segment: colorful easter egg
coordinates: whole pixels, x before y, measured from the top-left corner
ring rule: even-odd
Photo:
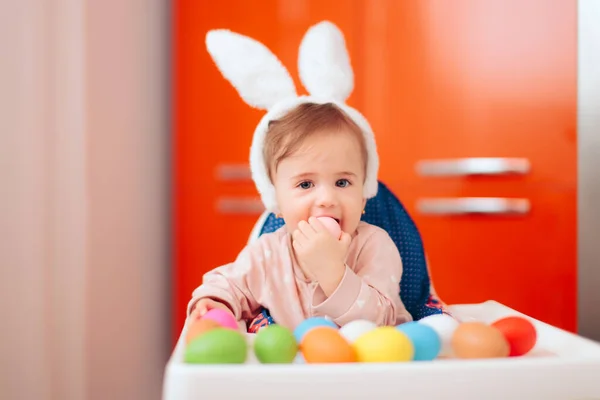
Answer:
[[[239,364],[246,362],[248,351],[248,347],[246,339],[244,335],[238,331],[232,329],[219,327],[215,329],[210,330],[195,338],[186,346],[184,354],[184,362],[194,364]]]
[[[356,352],[358,362],[399,362],[412,361],[414,354],[414,348],[408,336],[394,327],[390,326],[379,327],[363,334],[353,343],[353,347]]]
[[[457,358],[466,358],[470,359],[479,358],[499,358],[508,356],[510,349],[509,345],[500,330],[481,322],[465,322],[460,324],[454,332],[451,342],[453,353]]]
[[[414,349],[414,355],[413,359],[416,361],[429,361],[435,359],[438,355],[441,349],[441,339],[435,330],[426,324],[420,324],[414,321],[411,321],[397,326],[397,329],[404,333],[412,342]]]
[[[348,363],[357,361],[355,352],[351,346],[339,332],[339,330],[328,326],[320,326],[312,329],[305,334],[300,346],[301,352],[306,363]]]
[[[288,329],[280,325],[274,324],[265,327],[257,332],[254,342],[254,351],[257,358],[260,362],[265,364],[270,363],[291,363],[296,357],[298,350],[298,345],[292,332]]]
[[[498,320],[491,324],[491,326],[497,328],[504,336],[508,342],[510,347],[509,356],[519,356],[524,355],[530,351],[535,345],[537,341],[537,332],[532,322],[525,318],[518,316],[510,316]]]
[[[232,313],[228,311],[221,309],[216,308],[210,310],[203,315],[201,319],[209,319],[214,321],[218,323],[223,327],[238,330],[239,328],[238,323]]]
[[[374,329],[378,327],[374,322],[366,320],[356,320],[347,324],[340,328],[340,333],[349,343],[353,343],[361,336],[365,333]]]
[[[445,357],[452,356],[452,349],[451,342],[454,332],[459,325],[458,321],[452,317],[446,314],[434,314],[436,315],[431,315],[418,320],[418,323],[427,325],[434,329],[439,336],[441,341],[441,349],[439,355]]]
[[[186,344],[189,344],[193,339],[210,330],[221,327],[217,322],[209,319],[201,319],[197,320],[191,321],[186,333]]]
[[[317,217],[317,218],[325,227],[336,239],[340,238],[341,234],[341,230],[340,226],[336,220],[330,217]]]
[[[300,343],[302,342],[304,335],[312,329],[319,327],[325,326],[333,328],[338,329],[338,326],[333,322],[325,318],[321,317],[312,317],[303,321],[295,328],[294,333],[297,342]]]

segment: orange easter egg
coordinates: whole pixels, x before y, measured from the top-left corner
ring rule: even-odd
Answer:
[[[356,362],[356,355],[354,350],[345,338],[341,335],[337,329],[325,326],[312,328],[304,337],[300,345],[300,349],[304,358],[307,363],[341,363]]]
[[[186,333],[186,344],[188,344],[195,338],[210,330],[221,327],[219,323],[213,320],[207,319],[199,319],[193,321],[189,327]]]
[[[451,341],[452,346],[455,356],[459,358],[466,358],[470,359],[477,358],[485,358],[508,357],[510,349],[509,344],[503,335],[500,330],[480,322],[464,322],[459,325],[454,332]]]

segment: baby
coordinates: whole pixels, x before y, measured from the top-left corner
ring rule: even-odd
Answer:
[[[307,318],[315,316],[327,317],[341,326],[356,319],[367,319],[379,325],[396,325],[413,319],[401,301],[399,293],[402,263],[398,249],[385,230],[360,220],[366,202],[364,187],[369,159],[364,133],[349,115],[332,103],[319,104],[307,102],[296,106],[279,118],[268,123],[262,154],[268,177],[274,188],[280,217],[284,219],[285,225],[274,233],[265,234],[245,247],[234,262],[221,266],[206,274],[203,283],[193,293],[187,312],[202,316],[210,309],[219,308],[229,311],[243,324],[253,320],[265,307],[275,322],[292,329]],[[335,238],[317,218],[323,216],[334,218],[340,225],[342,232],[340,239]]]

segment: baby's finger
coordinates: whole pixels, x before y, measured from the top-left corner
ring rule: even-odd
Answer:
[[[193,320],[196,320],[200,318],[200,315],[197,307],[195,307],[190,314],[190,318]]]
[[[298,229],[294,231],[292,235],[292,238],[294,242],[298,242],[302,243],[307,239],[303,232]]]
[[[345,232],[342,232],[340,239],[340,241],[345,247],[349,247],[349,246],[351,242],[351,235]]]
[[[198,305],[198,313],[199,317],[201,317],[209,311],[209,306],[206,302],[202,302],[204,303]]]
[[[308,222],[304,221],[300,221],[298,224],[298,230],[299,230],[308,238],[310,238],[315,235],[316,231],[315,230]]]
[[[293,235],[292,245],[294,249],[301,249],[304,238],[303,238],[301,233],[300,233]]]
[[[321,232],[326,231],[326,228],[325,227],[318,218],[314,217],[310,217],[308,221],[311,227],[312,227],[315,232]]]

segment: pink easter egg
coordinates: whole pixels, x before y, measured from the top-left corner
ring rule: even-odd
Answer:
[[[341,229],[339,225],[336,220],[330,217],[317,217],[317,218],[330,232],[336,239],[339,239],[341,235]]]
[[[230,312],[220,309],[215,308],[208,311],[201,319],[207,319],[212,320],[216,322],[220,325],[225,328],[230,328],[236,330],[239,328],[238,324],[234,316]]]

